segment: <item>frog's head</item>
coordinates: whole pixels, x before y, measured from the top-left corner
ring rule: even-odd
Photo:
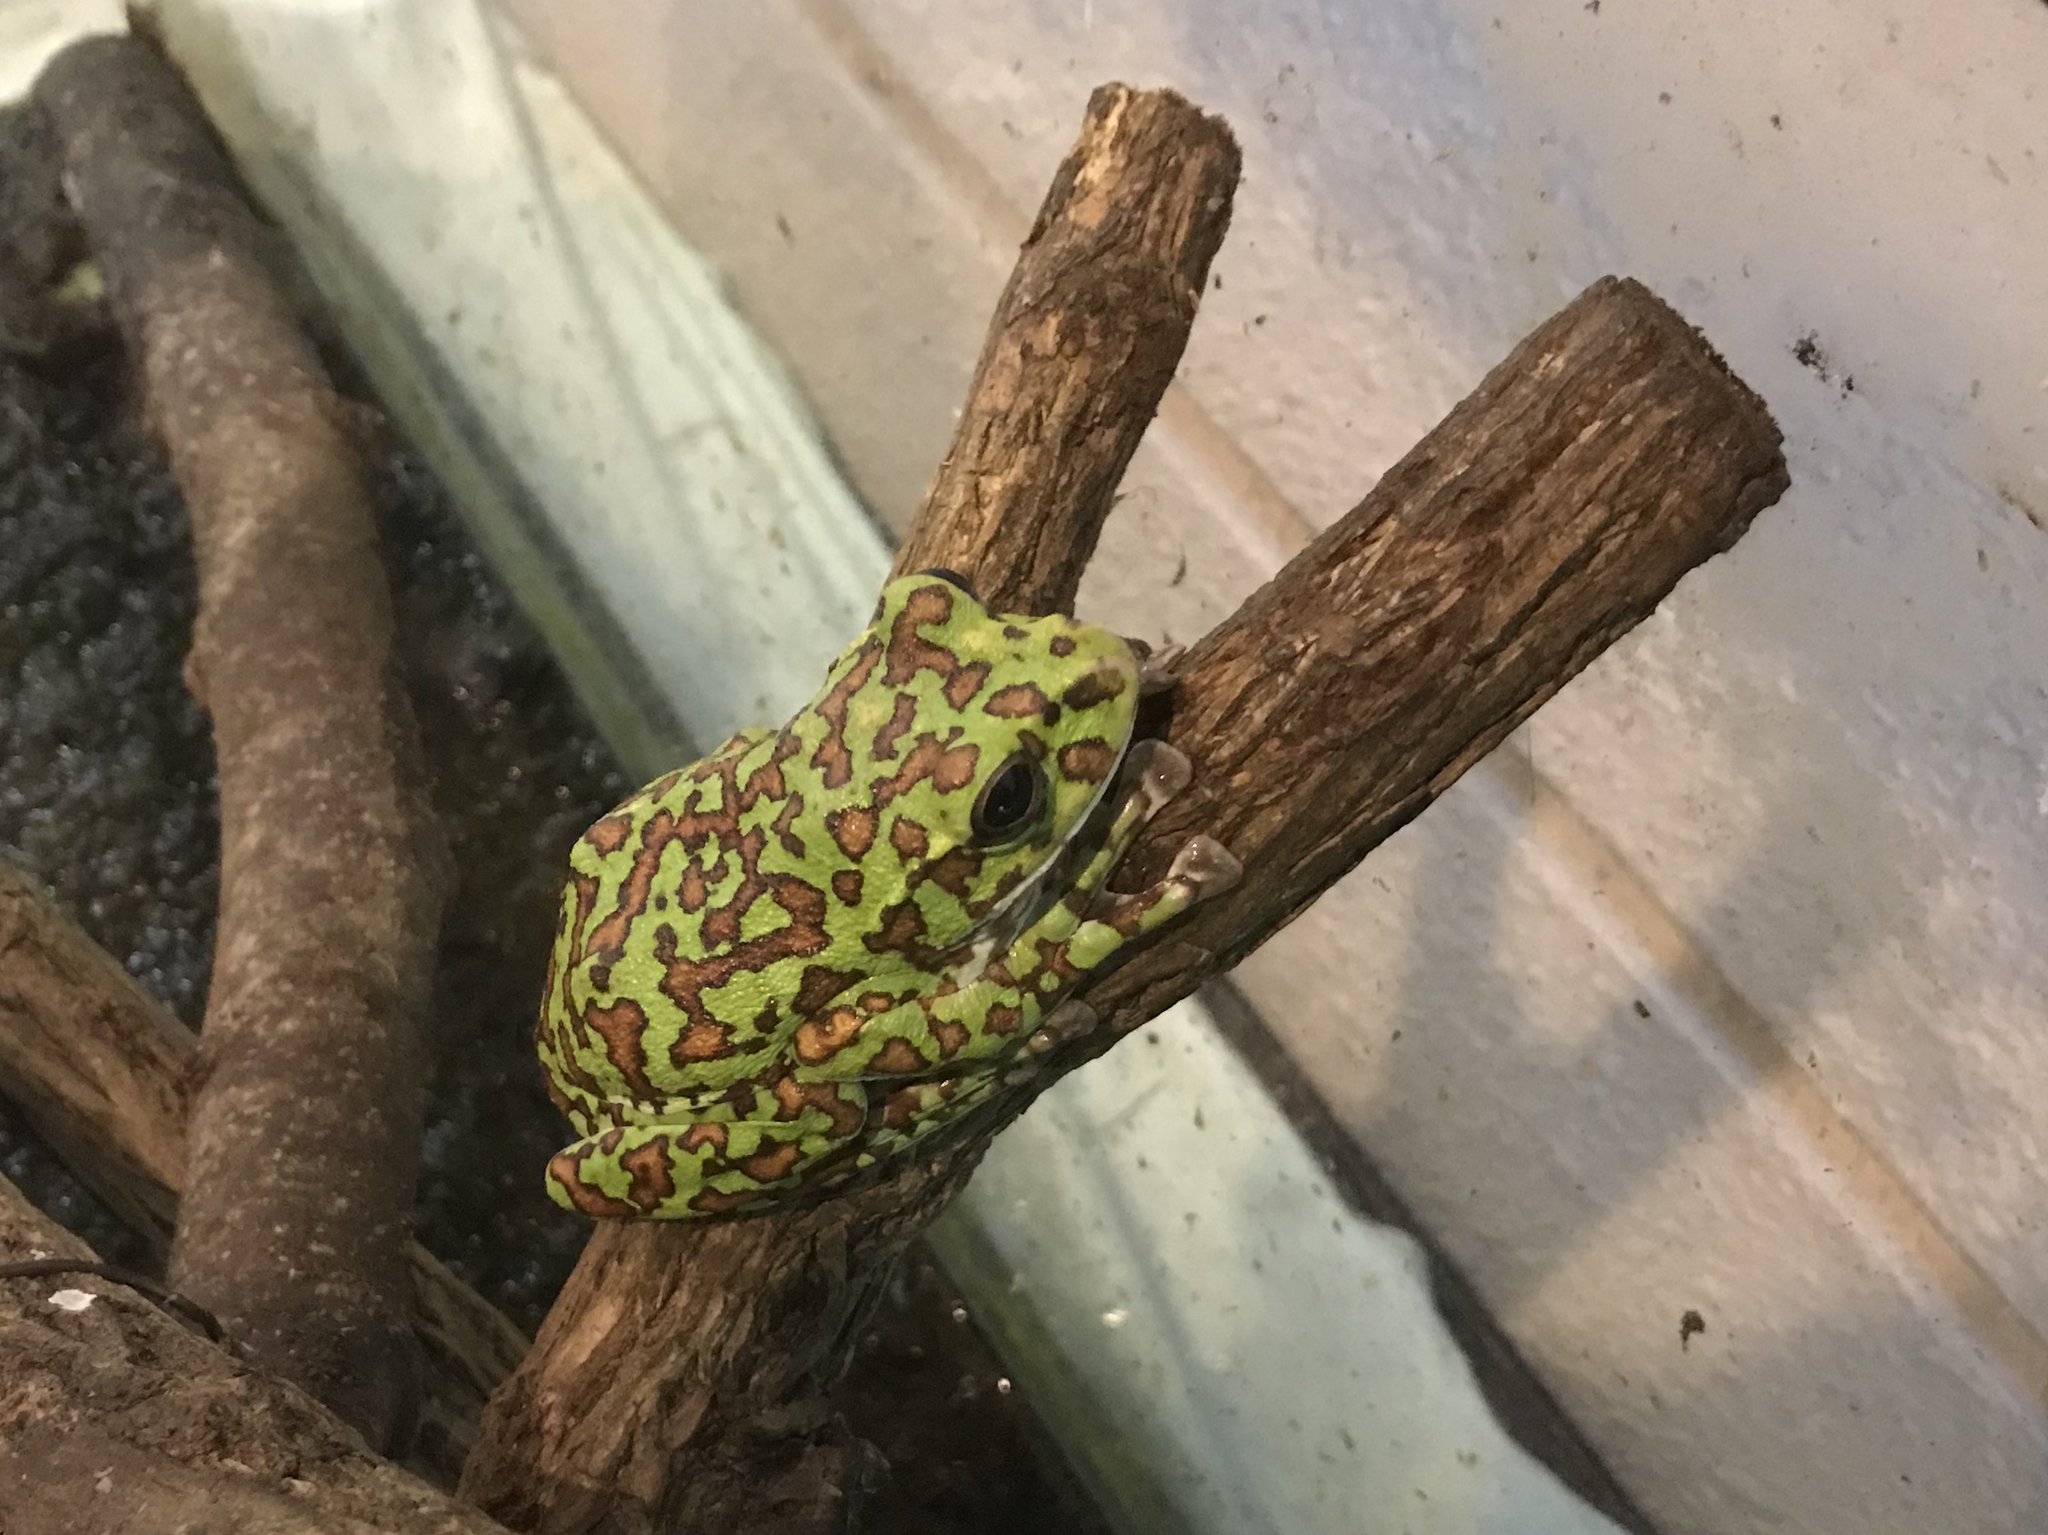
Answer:
[[[1024,908],[1041,909],[1055,894],[1062,858],[1107,790],[1131,740],[1139,695],[1139,660],[1131,644],[1110,632],[1060,616],[1033,618],[990,613],[956,575],[937,571],[895,580],[886,587],[868,632],[833,668],[824,691],[807,712],[823,738],[809,758],[824,796],[824,820],[839,850],[859,871],[858,904],[874,917],[867,947],[927,960],[991,932]]]

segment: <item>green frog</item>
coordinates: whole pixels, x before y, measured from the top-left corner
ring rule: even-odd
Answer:
[[[556,1202],[594,1217],[681,1219],[754,1213],[826,1188],[917,1145],[1096,1021],[1073,985],[1240,874],[1238,862],[1210,836],[1190,838],[1159,883],[1135,895],[1110,892],[1107,881],[1147,819],[1190,779],[1185,755],[1159,741],[1132,742],[1142,681],[1140,651],[1121,636],[1059,616],[1032,618],[988,612],[958,576],[932,571],[890,582],[867,629],[830,667],[820,692],[782,728],[742,731],[698,763],[659,778],[596,823],[574,844],[536,1037],[551,1096],[580,1137],[550,1160],[546,1184]]]

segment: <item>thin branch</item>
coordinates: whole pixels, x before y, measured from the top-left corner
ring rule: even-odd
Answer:
[[[897,574],[939,567],[977,573],[979,595],[999,611],[1040,612],[1069,608],[1123,474],[1179,365],[1213,259],[1226,234],[1240,167],[1240,152],[1227,126],[1170,91],[1139,91],[1114,83],[1093,93],[1076,145],[1062,161],[996,309],[951,445],[894,564]]]
[[[406,1248],[423,1111],[424,1028],[434,942],[451,869],[424,793],[415,726],[395,677],[390,609],[362,467],[338,401],[260,257],[266,240],[190,93],[153,47],[137,38],[97,38],[69,47],[46,68],[32,96],[59,133],[66,189],[81,218],[192,517],[202,596],[187,677],[214,722],[222,807],[222,913],[204,1036],[205,1066],[191,1116],[187,1187],[171,1261],[174,1283],[214,1312],[260,1363],[318,1396],[382,1447],[404,1442],[417,1390]]]

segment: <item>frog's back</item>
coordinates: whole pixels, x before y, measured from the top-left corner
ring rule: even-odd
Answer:
[[[612,1123],[630,1110],[601,1110],[600,1105],[662,1104],[712,1095],[745,1079],[784,1044],[795,1019],[778,1001],[804,991],[803,963],[826,949],[826,902],[808,881],[791,872],[787,821],[802,800],[784,793],[782,765],[802,748],[794,733],[745,731],[700,762],[654,781],[594,824],[573,846],[540,1018],[538,1044],[557,1102],[575,1121]]]

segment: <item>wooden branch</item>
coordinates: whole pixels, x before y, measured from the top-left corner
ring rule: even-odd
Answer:
[[[132,1289],[83,1274],[58,1277],[0,1278],[0,1528],[39,1535],[103,1535],[109,1531],[234,1530],[240,1535],[490,1535],[502,1528],[369,1454],[356,1434],[296,1389],[241,1364]],[[0,1264],[44,1256],[91,1261],[91,1249],[34,1210],[6,1180],[0,1178]],[[52,1300],[65,1291],[92,1298],[80,1311]]]
[[[53,908],[15,868],[0,863],[0,1088],[70,1169],[130,1226],[161,1246],[171,1232],[176,1190],[182,1186],[189,1072],[197,1053],[197,1039],[89,938]]]
[[[1169,91],[1139,91],[1113,83],[1093,93],[1078,141],[1061,164],[999,302],[951,445],[894,564],[897,575],[936,567],[976,573],[979,595],[995,610],[1034,613],[1069,607],[1123,474],[1179,365],[1214,256],[1226,234],[1241,158],[1228,126]]]
[[[494,1398],[462,1485],[465,1493],[518,1529],[823,1531],[841,1515],[858,1479],[859,1455],[835,1417],[815,1406],[813,1390],[902,1248],[925,1227],[939,1204],[893,1186],[780,1218],[705,1228],[600,1226],[521,1369]],[[957,436],[897,567],[971,570],[990,602],[1037,611],[1069,602],[1119,479],[1176,367],[1228,217],[1239,157],[1227,129],[1174,94],[1111,86],[1094,93],[1078,143],[1062,164],[997,310]],[[1020,504],[1048,510],[1046,518],[1016,515]]]
[[[135,1228],[167,1242],[184,1178],[183,1139],[189,1100],[187,1083],[199,1055],[198,1038],[157,1003],[117,963],[53,908],[16,871],[0,864],[0,1093],[10,1099],[81,1180]],[[416,1243],[408,1249],[418,1344],[426,1358],[424,1416],[436,1431],[417,1446],[415,1465],[452,1483],[486,1398],[524,1354],[528,1342],[512,1323]]]
[[[383,1448],[404,1442],[413,1418],[416,1383],[406,1248],[423,1111],[423,1023],[450,859],[426,801],[415,726],[393,667],[391,616],[366,485],[344,412],[261,259],[264,238],[190,93],[153,47],[137,38],[95,38],[68,48],[48,65],[32,96],[59,133],[66,186],[93,248],[192,518],[202,597],[187,677],[214,722],[222,808],[221,915],[172,1279],[215,1313],[263,1366],[305,1387]]]
[[[1732,545],[1789,484],[1779,431],[1761,400],[1733,375],[1701,335],[1639,283],[1607,277],[1530,335],[1355,507],[1181,659],[1169,738],[1191,756],[1195,783],[1150,826],[1119,877],[1133,888],[1163,872],[1177,846],[1197,830],[1219,837],[1251,874],[1124,966],[1081,992],[1110,1025],[1076,1052],[1083,1059],[1236,963],[1431,802],[1611,644],[1649,615],[1689,570]]]

